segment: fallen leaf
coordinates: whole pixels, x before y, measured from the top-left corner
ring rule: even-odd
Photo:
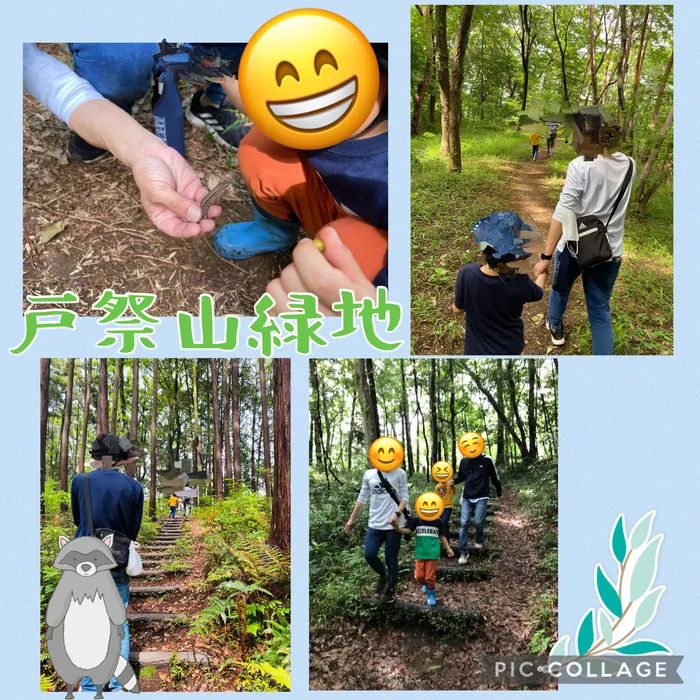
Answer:
[[[540,313],[541,314],[537,314],[532,317],[531,318],[532,323],[535,325],[539,325],[543,322],[544,318],[544,314]]]
[[[39,233],[39,243],[44,244],[48,242],[64,230],[66,226],[66,222],[62,221],[57,221],[43,228]]]

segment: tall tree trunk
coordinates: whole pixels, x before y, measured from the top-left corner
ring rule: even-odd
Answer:
[[[42,522],[45,517],[45,503],[44,496],[47,466],[46,461],[46,451],[48,419],[49,397],[50,365],[50,359],[43,357],[40,361],[40,511]]]
[[[528,382],[529,386],[528,415],[529,457],[534,462],[537,458],[537,432],[536,409],[536,401],[535,392],[536,374],[535,359],[528,359]]]
[[[364,434],[364,454],[368,454],[369,448],[373,441],[379,437],[379,430],[378,417],[376,403],[376,393],[372,393],[368,378],[366,359],[362,359],[354,360],[354,374],[357,392],[362,413]]]
[[[135,358],[133,361],[132,372],[132,389],[131,404],[130,427],[129,436],[132,441],[136,442],[138,434],[138,418],[139,396],[139,359]]]
[[[107,364],[107,360],[104,358],[99,360],[99,376],[98,399],[97,430],[97,435],[107,433],[109,424],[108,401],[108,393]]]
[[[512,412],[519,430],[520,436],[520,450],[523,463],[528,463],[530,459],[526,438],[525,428],[518,407],[518,402],[517,389],[513,375],[513,369],[514,367],[513,360],[508,360],[506,374],[506,381],[509,388],[509,393]]]
[[[225,453],[225,466],[223,491],[225,496],[230,486],[232,478],[232,449],[230,427],[230,416],[229,393],[227,366],[226,359],[222,363],[222,368],[221,372],[222,376],[223,420],[223,441]]]
[[[233,469],[234,483],[239,484],[241,480],[240,422],[239,413],[239,359],[230,359],[230,372],[232,381],[231,388],[232,418],[233,459]]]
[[[636,115],[638,89],[641,81],[642,68],[643,64],[646,46],[646,33],[650,9],[648,4],[645,9],[637,52],[633,87],[628,117],[622,129],[622,140],[632,142],[633,138],[634,124],[634,119]]]
[[[564,101],[568,102],[569,98],[567,77],[566,68],[566,56],[568,45],[568,33],[572,18],[567,22],[564,37],[564,41],[563,46],[558,32],[556,11],[557,9],[557,5],[552,5],[552,19],[555,38],[559,49],[562,80],[563,95]]]
[[[438,4],[435,8],[435,32],[437,63],[438,68],[437,73],[441,106],[441,153],[445,155],[449,153],[449,136],[450,132],[449,123],[449,96],[450,92],[449,85],[449,57],[447,39],[447,25],[446,16],[447,6]]]
[[[201,457],[201,429],[199,417],[198,394],[198,383],[197,360],[193,358],[191,361],[192,373],[193,409],[193,431],[192,450],[193,472],[197,472],[204,469]]]
[[[89,419],[91,402],[92,359],[85,359],[84,382],[84,390],[83,411],[81,431],[81,438],[78,465],[78,473],[84,473],[85,459],[87,440],[87,431]]]
[[[454,369],[453,360],[452,359],[448,360],[449,366],[450,394],[450,422],[451,444],[451,463],[454,467],[457,463],[457,445],[456,426],[455,403]]]
[[[150,477],[149,481],[150,485],[149,496],[149,516],[152,520],[156,520],[156,507],[157,475],[156,471],[157,465],[157,424],[158,410],[157,406],[158,392],[158,359],[152,360],[152,394],[151,417],[150,452]]]
[[[519,12],[520,30],[518,37],[520,41],[521,52],[521,60],[523,72],[523,85],[521,97],[521,109],[526,111],[529,86],[529,66],[531,51],[537,34],[532,31],[532,7],[528,5],[518,5]]]
[[[497,449],[496,464],[503,465],[505,458],[505,435],[504,424],[499,416],[497,432]],[[497,400],[500,405],[503,405],[503,374],[502,359],[497,359],[496,372]]]
[[[592,100],[594,105],[598,104],[597,66],[595,54],[595,43],[596,41],[594,5],[588,5],[589,23],[589,44],[590,62],[591,78]]]
[[[112,389],[112,400],[111,413],[110,432],[115,435],[118,434],[118,418],[120,389],[120,375],[121,359],[117,358],[114,361],[114,371]]]
[[[350,425],[348,445],[348,470],[352,469],[353,450],[355,430],[354,430],[356,406],[357,402],[357,392],[353,392],[353,397],[350,418]]]
[[[255,458],[255,434],[257,410],[256,396],[253,393],[252,406],[251,451],[251,467],[250,465],[251,490],[257,493],[258,487],[257,472]]]
[[[653,113],[652,124],[653,129],[657,129],[660,110],[663,94],[664,95],[668,80],[673,67],[674,53],[672,51],[669,57],[658,91]]]
[[[431,429],[431,465],[426,465],[429,471],[430,466],[439,460],[439,436],[437,420],[436,393],[436,360],[431,358],[430,363],[429,392],[430,427]]]
[[[643,200],[645,187],[650,174],[659,156],[661,146],[670,128],[673,121],[673,108],[671,108],[645,163],[641,174],[638,179],[634,195],[634,202],[640,202]]]
[[[59,460],[60,476],[60,491],[68,492],[68,470],[69,448],[69,439],[72,414],[73,387],[74,375],[74,359],[69,359],[67,365],[67,377],[65,401],[64,411],[61,429],[60,454]]]
[[[620,123],[626,108],[625,90],[626,68],[625,57],[627,53],[627,47],[629,42],[627,24],[627,5],[619,5],[620,32],[620,48],[617,66],[617,82],[618,104],[618,122]]]
[[[268,419],[267,390],[265,372],[264,359],[259,358],[259,372],[262,416],[263,445],[264,465],[264,478],[266,495],[269,497],[271,493],[270,476],[271,465],[270,464],[270,437]]]
[[[219,406],[218,383],[219,379],[217,361],[213,357],[210,361],[211,365],[212,379],[212,400],[214,443],[214,487],[215,497],[219,498],[223,497],[222,449],[221,451],[221,427]]]
[[[430,16],[431,8],[428,4],[417,8],[423,18],[426,37],[430,39],[430,45],[427,51],[427,56],[425,69],[414,99],[413,113],[411,125],[411,135],[417,136],[420,123],[422,108],[425,96],[433,77],[433,68],[435,59],[433,42],[431,35]]]
[[[404,446],[406,450],[408,465],[408,474],[414,474],[414,463],[410,427],[409,406],[406,386],[405,365],[405,360],[399,360],[401,375],[402,397],[402,422],[404,429]]]
[[[290,385],[291,361],[287,358],[275,360],[273,378],[274,387],[273,406],[273,418],[275,451],[274,482],[271,525],[269,543],[282,550],[290,549],[291,535],[290,521],[291,511],[291,450]]]

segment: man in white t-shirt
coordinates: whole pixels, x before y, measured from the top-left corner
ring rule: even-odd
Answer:
[[[405,511],[409,498],[407,477],[406,473],[400,466],[403,456],[403,449],[400,443],[392,438],[383,437],[375,441],[369,451],[370,462],[380,466],[365,471],[357,501],[350,517],[344,528],[347,535],[352,532],[363,506],[369,501],[370,508],[367,533],[365,537],[364,556],[366,561],[379,577],[375,590],[387,604],[395,601],[395,591],[398,578],[399,564],[398,559],[402,535],[393,528],[394,521],[400,526],[405,526]],[[382,458],[386,452],[387,459],[396,454],[395,462],[396,466],[382,467]],[[386,568],[379,557],[379,551],[383,543]],[[378,446],[383,444],[395,446],[386,447]]]
[[[556,252],[549,302],[547,324],[553,345],[563,345],[565,341],[563,318],[574,282],[581,274],[592,337],[593,355],[613,355],[613,335],[609,303],[622,260],[624,225],[632,187],[636,172],[636,165],[632,159],[620,152],[615,152],[619,145],[619,127],[604,118],[586,130],[583,118],[574,131],[574,147],[581,155],[569,163],[565,183],[551,221],[549,233],[540,261],[534,268],[535,275],[546,272]],[[611,244],[613,259],[583,270],[565,249],[562,222],[568,209],[576,217],[595,216],[607,223],[608,237]],[[615,202],[623,186],[630,164],[632,168],[631,178],[612,217]]]

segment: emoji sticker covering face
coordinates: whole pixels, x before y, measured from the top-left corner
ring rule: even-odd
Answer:
[[[450,463],[443,461],[437,461],[432,467],[431,473],[434,480],[439,483],[446,483],[453,477],[454,471],[452,466]]]
[[[464,457],[471,458],[479,457],[483,452],[485,444],[483,438],[480,434],[473,432],[469,432],[463,434],[458,441],[458,446],[461,453]]]
[[[285,146],[302,149],[319,149],[334,145],[350,137],[365,123],[375,103],[379,87],[379,67],[371,45],[357,27],[338,15],[324,10],[300,9],[281,14],[264,24],[252,37],[242,56],[238,75],[241,98],[249,117],[269,138]]]
[[[433,492],[426,492],[419,496],[415,503],[415,511],[423,520],[432,521],[440,518],[444,510],[444,505],[440,496]]]
[[[397,468],[402,464],[404,457],[404,449],[400,442],[391,437],[380,437],[371,444],[368,454],[369,460],[373,467],[381,471],[386,472],[392,471]]]

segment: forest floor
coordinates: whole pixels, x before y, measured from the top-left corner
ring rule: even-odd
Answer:
[[[542,587],[537,567],[538,559],[535,541],[536,525],[521,506],[514,491],[504,487],[501,509],[486,521],[487,548],[484,553],[471,555],[466,566],[479,569],[488,566],[492,572],[488,580],[441,583],[438,575],[438,605],[476,611],[483,615],[484,622],[475,635],[468,638],[450,637],[416,627],[401,629],[384,624],[376,626],[367,623],[340,619],[320,629],[311,629],[310,654],[310,689],[315,690],[466,690],[499,688],[483,679],[484,669],[480,659],[486,655],[531,654],[528,640],[532,636],[530,608],[533,594]],[[425,603],[425,598],[417,584],[404,573],[398,592],[398,601]],[[443,563],[455,565],[454,560],[443,559]]]
[[[251,315],[253,305],[289,260],[289,255],[265,255],[234,263],[223,261],[213,252],[208,237],[193,239],[170,238],[156,229],[144,213],[131,172],[111,155],[92,164],[67,161],[66,148],[70,133],[68,127],[25,92],[23,128],[24,158],[24,217],[23,221],[24,295],[61,294],[68,289],[79,295],[80,303],[70,307],[81,315],[101,314],[90,309],[105,288],[120,293],[158,293],[158,298],[151,310],[157,317],[172,316],[179,310],[197,314],[200,294],[211,293],[215,300],[217,314]],[[215,143],[208,133],[185,122],[186,157],[207,188],[227,179],[235,180],[232,197],[221,202],[223,210],[217,224],[250,220],[253,210],[238,167],[236,155]],[[154,128],[149,93],[134,109],[134,117],[151,132]],[[70,62],[70,56],[57,44],[39,45],[63,62]],[[194,91],[190,86],[180,92],[184,99]]]
[[[492,211],[513,210],[545,237],[565,176],[567,166],[576,153],[559,138],[552,158],[546,158],[546,147],[542,144],[537,162],[533,162],[525,135],[495,128],[462,134],[463,172],[452,175],[440,150],[440,136],[429,132],[412,139],[412,347],[414,354],[453,355],[463,354],[464,318],[453,313],[454,285],[458,271],[465,264],[484,260],[471,234],[472,224]],[[659,188],[646,213],[629,209],[625,237],[625,256],[611,302],[616,354],[671,354],[673,350],[673,208],[671,187]],[[544,300],[524,306],[525,355],[566,354],[591,354],[591,341],[581,283],[574,284],[565,319],[566,345],[555,349],[544,325],[551,277],[547,279]],[[530,271],[542,247],[534,245],[529,248],[534,254],[525,266]]]

